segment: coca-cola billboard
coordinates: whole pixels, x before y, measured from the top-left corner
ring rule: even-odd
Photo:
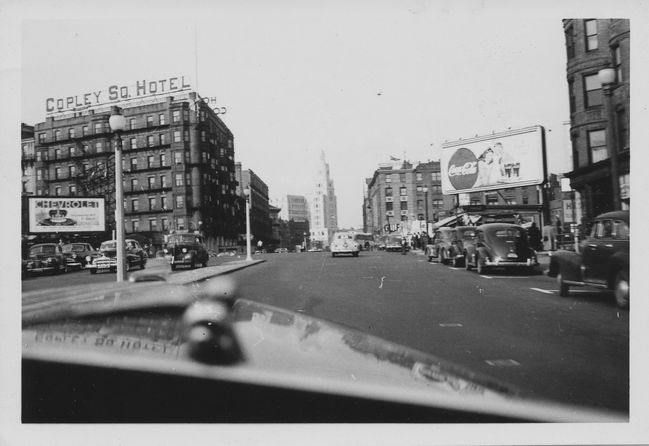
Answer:
[[[535,126],[489,135],[444,143],[442,147],[441,166],[443,194],[455,194],[508,188],[520,186],[542,184],[545,174],[543,126]]]

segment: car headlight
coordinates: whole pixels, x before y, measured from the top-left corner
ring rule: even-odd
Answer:
[[[168,249],[166,248],[164,248],[163,251],[164,253],[168,253]]]
[[[53,258],[50,257],[46,259],[46,263],[50,263],[53,262]]]
[[[187,249],[186,248],[182,248],[182,253],[187,253]]]
[[[91,260],[91,256],[86,256],[85,260],[88,262],[92,261]]]

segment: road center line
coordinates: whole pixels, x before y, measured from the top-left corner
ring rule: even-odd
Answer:
[[[382,289],[384,280],[386,277],[387,276],[382,276],[381,279],[381,283],[379,287],[379,289]]]
[[[486,363],[491,366],[498,367],[514,367],[522,365],[516,361],[512,359],[494,359],[492,360],[485,360]]]
[[[540,292],[547,294],[553,294],[557,291],[555,290],[546,290],[538,288],[534,288],[532,287],[529,289]]]

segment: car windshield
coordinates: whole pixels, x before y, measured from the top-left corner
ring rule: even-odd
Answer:
[[[188,234],[173,234],[175,235],[170,235],[168,239],[168,243],[175,244],[191,244],[200,243],[200,239],[194,235]]]
[[[55,245],[44,245],[42,246],[37,246],[31,249],[30,253],[35,255],[38,254],[56,254],[57,250]]]
[[[8,339],[46,375],[25,373],[12,393],[33,397],[29,407],[38,408],[39,393],[49,389],[62,399],[75,400],[74,386],[58,391],[57,380],[66,377],[87,384],[90,399],[71,403],[69,414],[102,407],[102,400],[122,401],[123,410],[133,415],[139,399],[158,405],[149,422],[167,422],[165,410],[195,408],[184,422],[204,422],[201,413],[223,407],[238,412],[293,403],[293,416],[319,405],[323,424],[349,413],[337,405],[344,396],[376,425],[383,414],[414,413],[423,405],[438,410],[450,424],[472,424],[468,411],[486,423],[505,424],[520,415],[543,415],[533,420],[573,422],[567,414],[606,411],[629,420],[644,374],[635,369],[630,310],[642,321],[643,292],[634,292],[639,306],[629,309],[630,277],[643,277],[626,251],[643,252],[640,241],[631,248],[627,214],[644,200],[634,177],[634,205],[630,202],[631,141],[642,154],[642,119],[630,121],[643,107],[642,73],[630,77],[646,54],[641,48],[649,14],[633,19],[624,8],[649,7],[649,1],[608,3],[604,13],[574,11],[561,2],[532,2],[525,8],[503,0],[463,2],[424,0],[371,2],[263,2],[219,8],[216,2],[156,2],[131,21],[132,10],[101,2],[116,14],[84,14],[84,20],[62,22],[47,9],[34,8],[11,29],[20,30],[15,75],[0,85],[20,92],[16,106],[3,102],[3,110],[21,119],[21,151],[9,143],[3,148],[22,162],[3,162],[20,193],[20,251],[7,249],[8,274],[21,284],[21,296],[5,295],[7,328],[30,341]],[[124,389],[100,387],[112,376]],[[237,345],[242,358],[226,355]],[[55,416],[42,424],[67,423]],[[501,444],[480,432],[479,440]],[[19,216],[10,206],[9,221]],[[247,423],[265,423],[252,415]]]

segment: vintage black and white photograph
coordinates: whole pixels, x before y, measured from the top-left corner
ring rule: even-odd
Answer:
[[[6,434],[0,434],[2,444],[167,444],[208,439],[217,444],[625,444],[649,441],[646,414],[646,342],[642,276],[643,155],[634,150],[636,243],[631,263],[631,143],[642,145],[647,116],[645,74],[648,3],[642,0],[616,5],[576,1],[546,5],[531,2],[410,0],[285,2],[4,2],[2,84],[8,98],[3,115],[5,164],[10,244],[2,272],[10,285],[3,317],[7,351]],[[630,277],[634,277],[634,304],[630,303]]]

